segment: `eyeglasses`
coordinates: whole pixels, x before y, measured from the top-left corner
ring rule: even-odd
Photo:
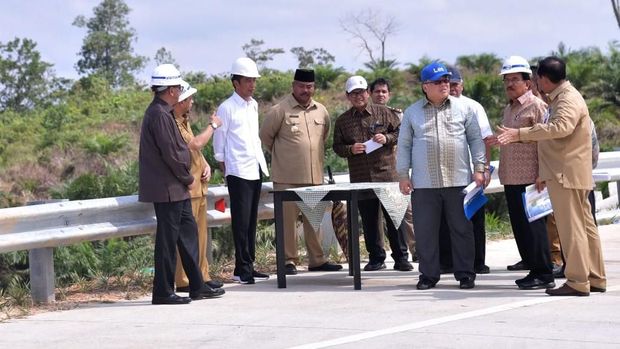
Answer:
[[[514,79],[504,79],[503,82],[506,85],[516,84],[520,82],[522,82],[525,80],[517,78],[512,78]]]
[[[442,84],[450,84],[450,80],[446,78],[442,79],[434,81],[426,81],[425,84],[441,85]]]

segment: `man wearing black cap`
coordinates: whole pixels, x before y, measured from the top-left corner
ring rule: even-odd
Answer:
[[[272,178],[275,190],[282,190],[290,188],[323,184],[323,165],[325,141],[329,133],[330,117],[325,107],[312,99],[315,87],[314,71],[310,69],[297,69],[292,84],[292,93],[271,108],[261,126],[260,133],[260,138],[265,147],[271,154]],[[283,205],[285,241],[286,273],[290,275],[297,273],[296,264],[299,258],[298,254],[296,234],[296,224],[300,211],[295,203],[290,202]],[[310,271],[337,271],[342,269],[341,265],[328,262],[324,254],[318,234],[313,229],[306,217],[302,216],[304,228],[304,236],[308,254]]]

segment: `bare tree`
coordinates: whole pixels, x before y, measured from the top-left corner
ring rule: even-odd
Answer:
[[[262,46],[265,42],[262,40],[252,38],[249,43],[243,44],[242,48],[248,58],[254,60],[259,67],[264,67],[267,62],[273,60],[274,56],[278,54],[283,54],[284,50],[281,48],[273,48],[263,49]]]
[[[357,42],[361,52],[365,52],[370,60],[368,63],[371,66],[384,66],[386,61],[386,43],[387,39],[398,31],[399,25],[394,16],[385,15],[378,10],[366,9],[355,14],[351,14],[340,19],[340,24],[343,31],[351,35],[352,39]]]
[[[618,24],[618,25],[620,29],[620,0],[611,0],[612,6],[616,20]]]

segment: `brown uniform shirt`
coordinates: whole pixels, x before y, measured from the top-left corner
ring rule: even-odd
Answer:
[[[593,186],[592,167],[591,121],[586,103],[581,95],[569,82],[565,81],[549,94],[550,117],[547,124],[537,124],[531,127],[519,129],[520,141],[538,141],[538,148],[540,175],[541,180],[554,180],[561,184],[568,189],[580,189],[591,190]]]
[[[350,182],[391,182],[398,181],[396,170],[395,146],[397,142],[400,124],[400,120],[391,110],[384,106],[368,104],[362,113],[352,108],[340,115],[335,123],[333,142],[333,149],[336,154],[348,160]],[[354,155],[351,151],[352,144],[366,142],[379,132],[386,136],[386,143],[380,148],[368,154],[364,153]]]
[[[530,142],[528,143],[513,143],[506,145],[500,147],[500,155],[499,178],[501,183],[505,185],[521,185],[534,183],[538,175],[538,163],[537,142]],[[547,104],[536,96],[530,91],[528,91],[517,99],[505,107],[503,114],[503,119],[502,124],[507,127],[512,128],[530,127],[538,123],[543,123],[545,114],[547,113]]]
[[[302,107],[294,97],[290,94],[269,110],[260,128],[259,136],[266,149],[271,152],[272,180],[277,183],[290,184],[323,184],[325,141],[329,133],[330,123],[329,114],[323,105],[313,100],[307,108]]]
[[[190,171],[192,175],[196,180],[200,180],[201,177],[204,170],[207,166],[207,162],[201,151],[189,149],[191,158],[191,162]],[[175,120],[182,137],[187,144],[194,138],[194,135],[189,122],[188,119],[181,116],[175,116]],[[208,183],[200,181],[200,185],[195,185],[189,192],[191,198],[199,198],[208,194]]]

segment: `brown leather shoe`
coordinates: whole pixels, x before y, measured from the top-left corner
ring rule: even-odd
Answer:
[[[553,296],[589,296],[589,292],[584,292],[578,291],[572,288],[566,284],[563,284],[562,286],[556,289],[548,289],[545,291],[548,295]]]

